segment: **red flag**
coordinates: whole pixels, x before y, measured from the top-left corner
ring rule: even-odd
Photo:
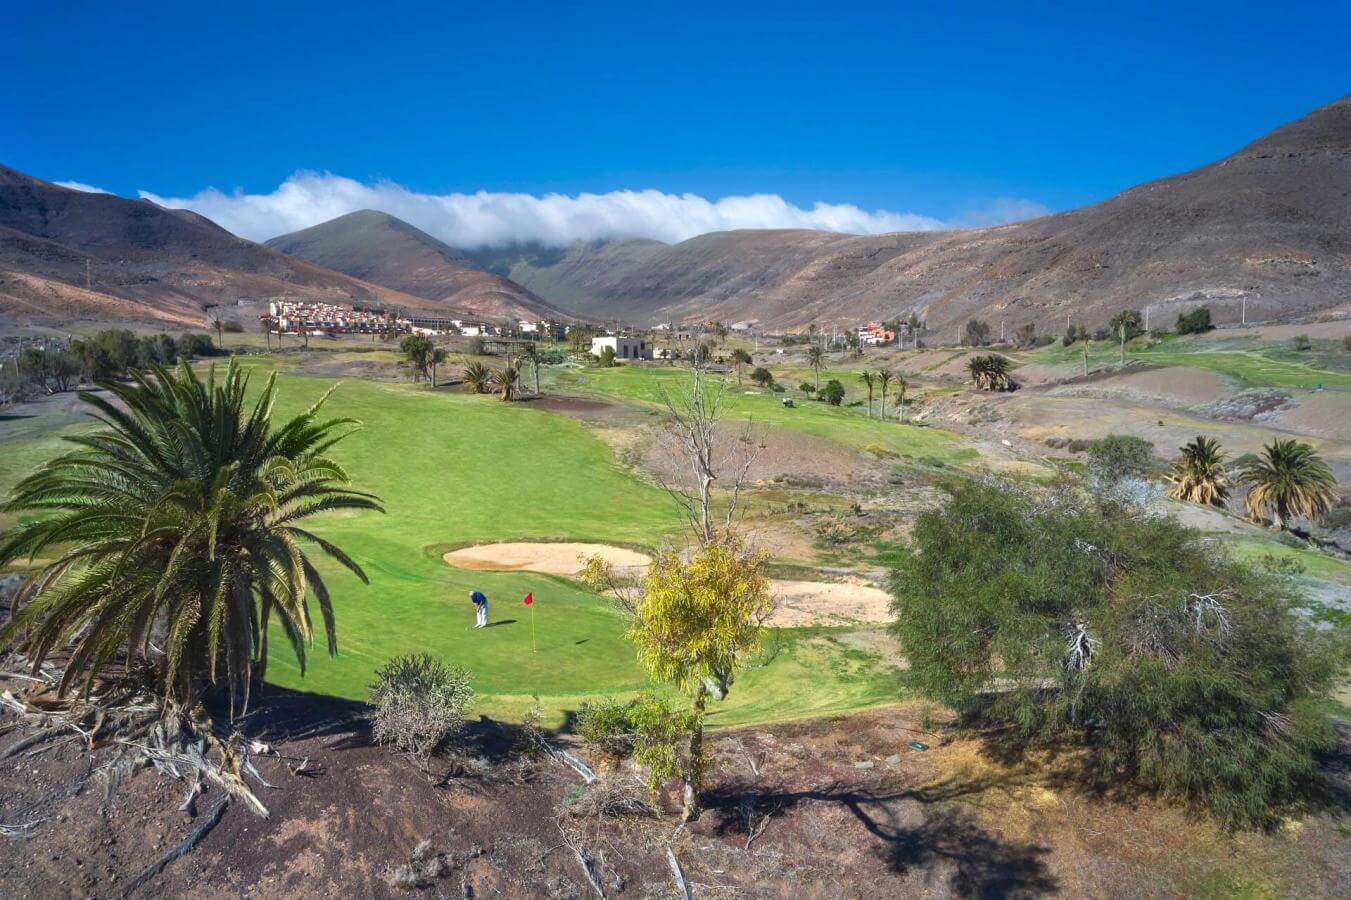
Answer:
[[[532,605],[533,601],[533,592],[526,594],[524,600],[524,604],[528,606]]]

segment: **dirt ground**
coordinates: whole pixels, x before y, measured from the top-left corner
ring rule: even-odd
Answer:
[[[775,600],[775,609],[767,623],[770,627],[791,627],[814,624],[872,623],[890,621],[890,594],[857,578],[834,583],[771,579],[770,587]],[[528,571],[570,576],[579,574],[590,556],[600,556],[621,571],[637,574],[651,562],[651,557],[639,552],[603,544],[532,542],[508,542],[470,546],[446,553],[443,558],[449,565],[474,570],[501,571]]]
[[[1111,798],[1052,774],[1071,770],[1060,762],[1001,755],[988,737],[962,735],[918,705],[773,727],[713,732],[702,819],[679,830],[670,796],[656,816],[586,819],[570,813],[582,781],[572,769],[551,759],[522,757],[514,728],[483,718],[470,726],[452,758],[439,755],[424,772],[408,757],[372,743],[363,705],[270,689],[242,728],[269,747],[253,759],[270,788],[257,788],[270,813],[266,820],[231,802],[193,850],[154,869],[168,851],[214,816],[222,796],[213,786],[182,811],[187,785],[147,767],[113,784],[104,775],[114,747],[86,749],[79,737],[47,741],[0,763],[0,897],[60,897],[580,897],[594,896],[574,848],[585,855],[606,896],[677,897],[667,849],[677,861],[692,897],[969,897],[1346,896],[1351,892],[1351,845],[1346,804],[1351,734],[1326,767],[1335,790],[1325,810],[1291,823],[1278,834],[1230,834],[1145,798]],[[423,855],[438,862],[421,891],[395,886],[396,873],[426,841]],[[0,738],[0,754],[29,734],[20,729]],[[292,774],[302,759],[309,775]]]

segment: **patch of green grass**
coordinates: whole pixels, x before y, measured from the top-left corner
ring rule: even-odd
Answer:
[[[877,454],[885,453],[904,458],[934,460],[953,465],[971,465],[980,459],[979,453],[955,434],[936,428],[900,424],[894,421],[867,417],[865,408],[845,408],[797,398],[793,409],[783,407],[782,399],[785,395],[731,383],[723,399],[727,419],[747,419],[838,442],[853,449]],[[557,383],[573,393],[607,397],[653,408],[661,406],[662,391],[677,392],[689,375],[687,369],[626,366],[607,369],[588,369],[559,372],[555,376]],[[860,390],[847,384],[851,399],[859,399]]]
[[[1202,900],[1209,898],[1228,900],[1273,900],[1282,894],[1268,881],[1254,874],[1235,868],[1221,868],[1207,874],[1195,882],[1190,893],[1192,897]]]
[[[1138,339],[1127,344],[1126,355],[1128,360],[1137,360],[1163,366],[1176,366],[1206,369],[1230,378],[1245,387],[1263,387],[1312,390],[1320,382],[1326,389],[1351,389],[1351,376],[1332,354],[1300,353],[1291,349],[1288,342],[1260,344],[1253,338],[1241,337],[1222,341],[1171,336],[1157,341]],[[1082,343],[1066,348],[1057,343],[1034,352],[1020,355],[1023,359],[1044,363],[1070,365],[1082,362]],[[1119,359],[1119,345],[1108,340],[1090,344],[1089,361],[1091,371],[1115,367]]]
[[[1231,542],[1235,555],[1244,561],[1257,562],[1267,555],[1277,560],[1289,560],[1303,568],[1300,574],[1320,580],[1351,586],[1351,564],[1315,550],[1291,547],[1281,543],[1253,538],[1245,538]]]

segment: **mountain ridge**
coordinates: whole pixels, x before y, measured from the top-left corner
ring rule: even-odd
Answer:
[[[448,304],[488,318],[572,320],[572,316],[504,276],[483,270],[467,255],[393,215],[370,209],[355,211],[302,230],[269,239],[263,246],[318,265],[432,301]]]

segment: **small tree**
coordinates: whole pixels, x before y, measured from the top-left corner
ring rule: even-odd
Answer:
[[[1311,445],[1302,441],[1277,439],[1263,449],[1262,454],[1239,471],[1238,481],[1252,485],[1245,500],[1251,521],[1261,522],[1269,512],[1275,528],[1285,530],[1293,517],[1316,518],[1330,510],[1335,499],[1336,479]]]
[[[598,359],[601,368],[611,368],[617,366],[615,348],[607,346],[602,349]]]
[[[884,369],[878,371],[876,378],[880,388],[880,393],[879,418],[886,419],[886,405],[889,388],[896,378],[895,374],[888,370]]]
[[[989,343],[990,331],[989,325],[982,320],[972,319],[965,324],[963,331],[964,341],[972,347],[982,347]]]
[[[1224,465],[1225,453],[1214,439],[1199,436],[1181,448],[1181,459],[1173,465],[1167,480],[1172,484],[1167,495],[1173,499],[1224,508],[1229,494],[1229,484]]]
[[[1113,336],[1129,341],[1144,334],[1143,319],[1140,313],[1134,310],[1123,310],[1112,317],[1108,324],[1108,329]]]
[[[1088,470],[1092,476],[1105,483],[1116,483],[1128,478],[1147,478],[1155,468],[1154,448],[1152,443],[1136,436],[1111,434],[1092,442],[1088,449]]]
[[[473,698],[469,672],[462,667],[450,667],[426,653],[400,656],[390,660],[378,670],[368,690],[373,708],[373,731],[376,742],[392,744],[398,749],[413,754],[424,765],[433,752],[463,727],[465,709]]]
[[[732,351],[730,355],[730,361],[736,373],[739,385],[741,384],[742,376],[744,367],[752,363],[752,357],[745,349],[737,348]]]
[[[747,549],[737,538],[728,535],[698,548],[687,563],[677,552],[662,552],[650,567],[628,636],[637,646],[638,658],[655,679],[673,684],[693,694],[687,760],[684,769],[684,819],[689,822],[699,816],[699,798],[706,761],[703,745],[703,721],[709,696],[724,699],[737,673],[759,646],[760,628],[771,607],[768,582],[762,571],[767,556]]]
[[[415,381],[424,378],[430,378],[431,358],[433,354],[434,347],[430,339],[424,335],[416,334],[409,334],[401,341],[400,350],[405,356],[407,364],[413,372]]]
[[[514,363],[509,361],[501,369],[493,371],[490,377],[490,384],[498,389],[504,402],[509,402],[515,399],[517,386],[520,380],[520,368]]]
[[[845,394],[845,389],[839,380],[835,379],[830,379],[823,388],[818,391],[818,397],[823,398],[830,406],[840,406],[844,400]]]
[[[1188,313],[1178,314],[1176,330],[1183,335],[1204,333],[1212,329],[1211,313],[1208,307],[1202,306]]]
[[[1023,348],[1030,348],[1036,346],[1036,328],[1035,323],[1028,322],[1016,329],[1014,337],[1018,347]]]
[[[433,388],[437,387],[437,372],[438,366],[444,364],[448,357],[447,351],[443,348],[437,347],[433,347],[427,356],[427,361],[430,371],[431,384]]]
[[[770,388],[774,383],[774,376],[769,370],[763,367],[756,367],[752,372],[750,377],[753,383],[762,388]]]

